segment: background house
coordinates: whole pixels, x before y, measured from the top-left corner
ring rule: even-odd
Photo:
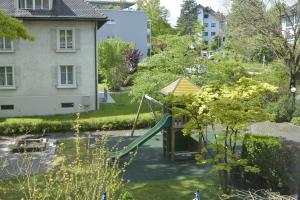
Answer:
[[[0,117],[21,116],[44,115],[60,114],[78,112],[81,105],[81,111],[88,111],[98,109],[97,67],[96,31],[106,22],[107,18],[99,11],[98,11],[91,5],[82,0],[46,0],[42,1],[24,0],[0,0],[0,9],[9,15],[21,19],[31,35],[35,38],[34,42],[20,40],[12,42],[4,38],[1,39],[6,45],[0,45]]]
[[[109,20],[102,28],[97,31],[98,42],[109,39],[120,39],[124,41],[133,43],[142,53],[143,57],[147,56],[150,45],[150,30],[148,27],[148,21],[147,14],[142,11],[138,11],[132,7],[136,4],[132,1],[119,1],[93,0],[89,0],[90,3],[101,10],[109,19]]]
[[[199,4],[198,7],[198,19],[204,26],[203,37],[205,41],[210,42],[217,36],[219,36],[222,38],[226,37],[225,36],[226,23],[226,19],[224,15],[218,12],[216,12],[209,7],[203,7],[203,6]]]

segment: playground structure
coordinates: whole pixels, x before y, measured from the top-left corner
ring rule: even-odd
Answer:
[[[111,159],[120,159],[126,156],[137,149],[142,145],[148,141],[158,133],[163,133],[163,152],[164,156],[173,160],[192,158],[194,158],[195,153],[199,152],[200,146],[199,140],[192,136],[184,136],[182,131],[186,122],[188,122],[189,118],[185,116],[178,118],[174,118],[172,115],[172,108],[165,105],[151,97],[147,95],[144,95],[140,102],[136,118],[134,122],[132,131],[130,136],[134,136],[134,132],[141,112],[142,105],[147,101],[148,105],[156,120],[156,125],[150,129],[143,135],[134,140],[134,141],[124,148],[111,154]],[[180,78],[166,87],[161,90],[161,95],[167,95],[171,94],[177,96],[192,94],[196,94],[199,90],[198,86],[195,85],[187,79],[183,78]],[[162,109],[163,117],[159,120],[157,115],[153,108],[152,104],[159,105]]]

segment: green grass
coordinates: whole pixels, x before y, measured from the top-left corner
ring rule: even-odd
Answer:
[[[131,101],[131,97],[126,93],[121,93],[119,94],[112,94],[113,99],[116,101],[116,104],[101,104],[100,106],[100,110],[83,113],[81,113],[80,118],[82,120],[88,119],[107,118],[118,116],[124,116],[124,115],[128,116],[133,116],[137,113],[139,103],[132,103]],[[0,119],[0,122],[14,123],[17,122],[28,122],[37,123],[43,121],[59,121],[74,120],[75,118],[75,114],[68,114],[67,115],[63,115],[41,116],[26,117],[20,118],[8,118]],[[147,106],[143,106],[142,110],[142,114],[148,112]]]
[[[218,194],[220,194],[220,190],[218,188],[217,181],[217,177],[211,176],[206,177],[198,178],[192,178],[177,180],[164,180],[145,182],[128,184],[127,187],[128,191],[131,192],[135,199],[136,200],[183,200],[188,199],[186,200],[191,200],[195,197],[194,194],[198,189],[201,194],[201,199],[207,199],[211,200],[218,199]]]

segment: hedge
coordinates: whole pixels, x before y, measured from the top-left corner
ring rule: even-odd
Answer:
[[[12,122],[4,122],[0,123],[0,135],[4,135],[8,136],[10,135],[33,134],[49,133],[62,132],[68,132],[74,130],[74,120],[60,120],[62,121],[54,120],[44,120],[36,121],[24,120],[20,119]],[[105,117],[86,119],[80,119],[80,131],[93,131],[100,130],[98,131],[109,130],[128,130],[132,128],[135,119],[135,115],[123,115],[125,116]],[[147,114],[142,114],[139,119],[137,124],[137,128],[148,128],[154,125],[155,121],[151,115]]]
[[[258,167],[261,171],[257,174],[249,173],[241,170],[241,179],[244,184],[247,188],[258,189],[272,189],[272,191],[276,191],[285,194],[294,194],[297,192],[300,182],[300,149],[299,144],[292,142],[287,141],[282,138],[270,137],[268,136],[246,135],[243,143],[242,148],[241,157],[248,160],[248,165]]]

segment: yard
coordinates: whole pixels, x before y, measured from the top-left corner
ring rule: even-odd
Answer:
[[[83,123],[82,128],[83,131],[92,130],[130,129],[136,116],[139,104],[138,102],[131,102],[131,97],[126,93],[118,93],[112,94],[112,96],[116,102],[115,104],[100,104],[100,110],[96,111],[88,112],[80,114],[80,121]],[[65,115],[45,116],[39,116],[19,118],[8,118],[0,119],[0,134],[8,135],[15,134],[40,133],[46,131],[46,133],[57,132],[61,132],[72,131],[73,123],[76,118],[76,114],[69,114]],[[153,122],[152,116],[149,113],[147,106],[143,106],[142,111],[140,128],[146,127]]]

